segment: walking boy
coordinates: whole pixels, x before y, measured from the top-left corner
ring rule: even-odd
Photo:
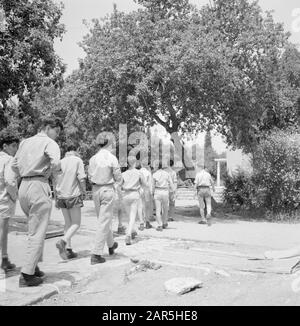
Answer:
[[[16,203],[18,195],[17,178],[11,167],[12,160],[17,151],[19,142],[18,138],[14,136],[6,134],[0,137],[0,208],[0,245],[2,257],[1,268],[4,272],[8,272],[13,270],[17,267],[10,262],[8,255],[8,239],[9,223],[9,219],[13,217],[15,213]]]
[[[173,182],[169,173],[163,170],[161,162],[157,171],[153,175],[154,192],[154,196],[156,211],[156,217],[158,225],[157,231],[161,231],[167,228],[168,226],[169,200],[169,192],[175,190]]]
[[[128,159],[129,169],[122,174],[123,180],[122,188],[124,192],[123,199],[123,203],[125,211],[129,217],[129,223],[127,231],[127,235],[125,241],[126,245],[131,245],[132,237],[133,232],[134,234],[134,227],[137,215],[138,215],[138,207],[140,200],[140,191],[141,187],[147,188],[147,185],[141,172],[136,169],[136,158],[131,155]]]
[[[169,192],[169,217],[168,221],[171,222],[175,221],[174,220],[175,209],[176,193],[178,184],[177,175],[176,171],[173,170],[174,162],[172,159],[170,162],[170,167],[167,167],[166,170],[169,173],[173,183],[174,187],[174,189],[173,190]]]
[[[205,167],[198,173],[197,174],[195,180],[195,187],[196,189],[199,202],[201,220],[198,224],[206,224],[210,227],[212,223],[211,220],[211,196],[212,198],[210,187],[212,187],[213,191],[215,191],[214,182],[211,175],[210,174]],[[206,205],[207,213],[207,217],[205,217],[205,207]]]
[[[115,201],[115,189],[114,187],[115,183],[120,184],[122,183],[122,176],[119,164],[117,159],[111,152],[104,148],[108,143],[107,139],[103,139],[99,138],[98,141],[100,149],[99,152],[90,159],[88,172],[89,178],[93,185],[93,198],[98,219],[94,251],[92,252],[91,263],[93,265],[103,263],[106,261],[103,256],[104,247],[106,243],[109,249],[109,254],[113,256],[114,250],[118,248],[118,243],[114,241],[112,229],[113,212]]]
[[[146,187],[141,191],[141,195],[143,211],[146,223],[146,229],[151,229],[152,225],[150,224],[150,220],[153,214],[153,180],[151,170],[146,163],[142,163],[142,167],[140,171],[142,174],[146,183]]]
[[[19,283],[20,287],[37,286],[44,282],[42,278],[45,274],[38,269],[38,262],[42,261],[45,236],[50,218],[52,206],[52,196],[49,184],[49,177],[60,168],[60,150],[58,145],[55,141],[63,127],[60,120],[56,118],[47,118],[42,121],[39,133],[33,137],[24,140],[21,144],[12,164],[12,168],[21,178],[21,183],[19,191],[19,198],[21,207],[28,220],[28,237],[26,253],[24,258],[25,262],[22,269]]]
[[[65,232],[64,236],[56,245],[60,255],[63,260],[73,259],[78,256],[72,249],[71,240],[72,238],[80,228],[81,220],[81,209],[83,206],[83,198],[86,193],[86,176],[83,162],[76,151],[78,149],[72,145],[67,148],[67,151],[64,158],[61,161],[61,171],[56,180],[56,204],[57,208],[61,209],[65,220]]]

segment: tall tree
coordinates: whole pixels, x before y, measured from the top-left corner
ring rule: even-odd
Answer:
[[[288,42],[289,34],[284,31],[282,24],[275,23],[270,13],[264,14],[256,2],[244,0],[213,1],[199,10],[189,4],[188,0],[136,0],[143,8],[127,14],[118,11],[115,6],[113,14],[99,20],[93,20],[89,33],[81,43],[86,55],[79,68],[66,83],[66,90],[70,89],[72,96],[68,95],[68,91],[63,92],[70,118],[77,117],[73,125],[81,123],[81,129],[96,133],[105,128],[116,131],[119,123],[127,123],[133,130],[137,126],[149,126],[158,123],[165,127],[168,132],[203,131],[215,128],[224,136],[228,144],[242,148],[246,151],[251,152],[261,137],[280,120],[285,122],[281,127],[297,123],[299,108],[299,96],[298,75],[292,72],[291,68],[299,59],[299,52]]]
[[[0,0],[0,5],[6,22],[0,32],[0,129],[7,127],[12,120],[19,119],[22,123],[22,128],[24,132],[25,122],[33,123],[34,113],[30,104],[35,95],[42,85],[53,84],[57,86],[61,85],[62,81],[62,76],[65,69],[60,59],[56,54],[54,50],[54,39],[62,37],[64,30],[64,26],[59,22],[62,14],[62,5],[57,5],[51,0]],[[18,105],[17,109],[9,105],[8,100],[15,96]]]

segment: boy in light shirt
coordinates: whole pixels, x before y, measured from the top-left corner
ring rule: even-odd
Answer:
[[[9,261],[7,248],[8,244],[9,219],[13,217],[15,213],[16,203],[18,195],[17,178],[16,174],[12,171],[11,166],[12,160],[18,149],[19,139],[14,136],[8,135],[4,135],[0,137],[0,208],[0,245],[2,257],[1,268],[4,272],[8,272],[13,270],[17,267]]]
[[[158,225],[157,231],[162,231],[168,227],[169,200],[169,192],[173,192],[175,188],[171,177],[169,173],[162,168],[162,164],[160,163],[157,171],[153,175],[154,192],[154,196],[156,211],[156,217]]]
[[[195,187],[196,189],[199,202],[201,220],[198,224],[206,224],[210,227],[212,223],[211,220],[211,198],[212,196],[210,187],[211,188],[215,191],[214,182],[211,175],[210,174],[207,170],[205,166],[204,166],[201,171],[197,173],[195,180]],[[205,206],[206,204],[207,212],[207,217],[205,217]]]
[[[142,162],[142,167],[140,171],[143,175],[147,186],[146,188],[142,190],[141,198],[142,200],[143,213],[145,218],[146,224],[146,229],[151,229],[152,227],[150,220],[153,213],[153,204],[152,206],[153,200],[153,180],[151,170],[146,162]]]
[[[56,178],[56,207],[62,210],[65,222],[65,233],[63,238],[57,242],[56,246],[62,259],[64,260],[73,259],[78,256],[72,249],[71,240],[78,230],[79,230],[81,222],[81,209],[83,206],[83,198],[86,193],[86,176],[83,162],[76,151],[76,147],[71,145],[67,149],[64,159],[61,160],[61,171]]]
[[[127,235],[125,241],[126,245],[131,245],[132,241],[132,236],[135,232],[134,233],[134,229],[136,218],[138,214],[138,207],[140,199],[140,190],[142,187],[146,189],[147,185],[142,174],[136,167],[137,162],[135,156],[129,156],[128,160],[129,168],[127,171],[122,174],[123,180],[122,186],[123,194],[123,203],[126,214],[129,216],[129,223],[127,231]]]
[[[173,182],[174,187],[173,191],[170,191],[169,194],[169,217],[168,221],[171,222],[175,221],[174,220],[175,209],[176,193],[178,185],[177,175],[176,171],[173,170],[174,162],[173,160],[170,160],[170,167],[167,167],[166,170],[170,175]]]

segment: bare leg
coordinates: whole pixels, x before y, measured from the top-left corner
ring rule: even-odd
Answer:
[[[65,233],[65,235],[63,239],[66,243],[67,241],[67,248],[69,249],[73,248],[71,246],[71,240],[72,238],[76,233],[79,229],[81,224],[81,208],[79,207],[75,207],[73,208],[68,210],[67,218],[68,220],[68,215],[70,219],[69,223],[70,221],[69,227]]]

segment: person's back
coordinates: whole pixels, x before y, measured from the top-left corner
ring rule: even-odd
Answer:
[[[196,176],[195,181],[197,187],[211,187],[213,184],[213,182],[211,174],[207,171],[203,169],[199,172],[198,172]]]
[[[58,144],[52,139],[43,133],[38,133],[38,134],[30,138],[23,140],[16,155],[14,162],[14,166],[17,167],[19,173],[21,177],[44,176],[48,178],[51,173],[51,164],[53,164],[55,168],[59,162],[60,156],[60,152]],[[54,152],[57,155],[53,155]]]
[[[195,181],[195,185],[197,192],[199,203],[200,212],[201,220],[198,224],[208,224],[208,226],[211,226],[211,197],[212,197],[210,188],[211,186],[214,192],[214,183],[211,174],[204,168],[198,173],[197,173]],[[207,216],[205,216],[205,206],[207,211]]]
[[[100,185],[112,185],[116,182],[120,182],[121,180],[120,169],[118,161],[116,157],[106,149],[102,149],[90,159],[89,170],[89,178],[93,184]]]
[[[157,189],[170,190],[174,188],[174,186],[171,179],[170,174],[166,171],[162,169],[160,169],[154,173],[153,176],[153,180],[155,189]]]
[[[115,186],[121,184],[122,180],[122,176],[118,160],[111,152],[104,148],[108,144],[108,140],[100,134],[97,139],[97,141],[100,149],[97,154],[90,159],[88,172],[89,178],[93,186],[93,198],[98,221],[95,240],[95,245],[92,252],[91,263],[93,265],[103,263],[106,261],[103,257],[103,253],[105,244],[108,246],[110,255],[113,254],[118,245],[114,240],[111,227],[113,216],[113,212],[115,200]]]
[[[135,169],[130,169],[123,173],[122,172],[123,181],[124,179],[122,187],[124,191],[139,191],[141,187],[141,174],[138,170],[134,168]]]
[[[66,154],[65,158],[61,160],[61,173],[57,177],[57,185],[56,189],[58,198],[62,198],[64,199],[77,197],[82,194],[82,190],[80,186],[80,182],[86,178],[86,175],[84,169],[84,165],[82,159],[72,152]]]

